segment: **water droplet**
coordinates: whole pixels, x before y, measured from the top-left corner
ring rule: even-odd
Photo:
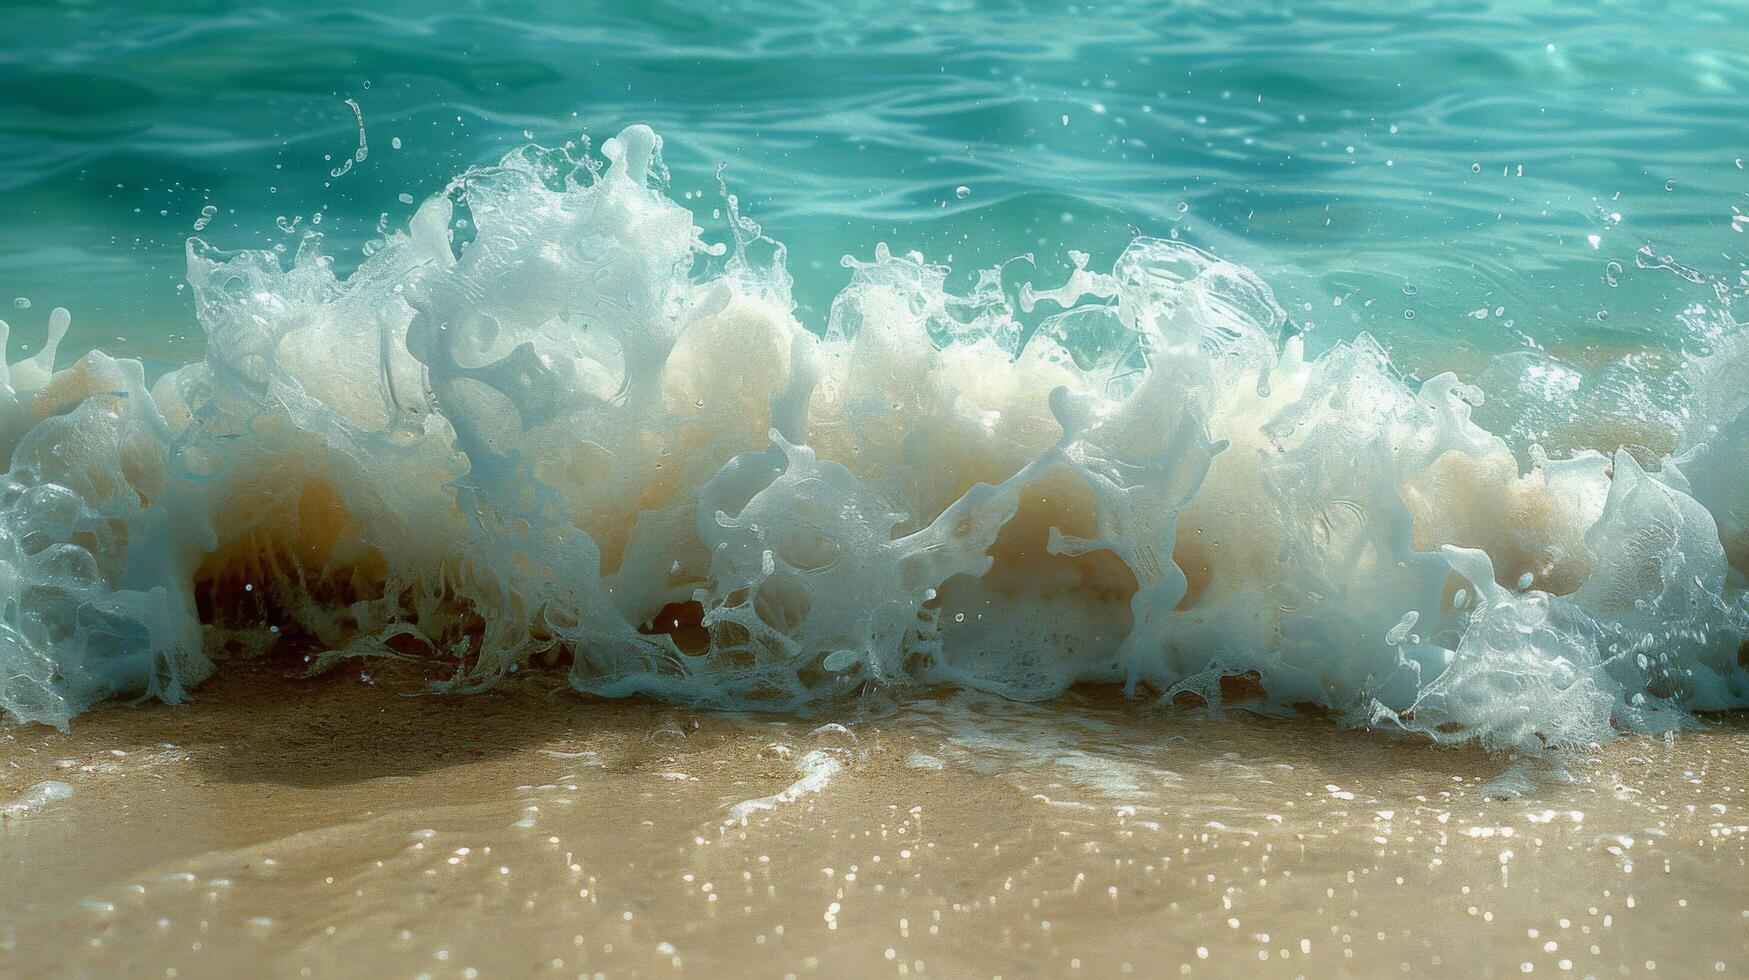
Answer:
[[[1416,316],[1416,311],[1413,309],[1405,309],[1403,315],[1405,320],[1413,320]]]
[[[1402,291],[1405,296],[1414,296],[1418,294],[1419,290],[1417,286],[1413,284],[1405,283],[1402,288]]]
[[[391,138],[391,147],[396,150],[402,149],[402,140],[399,136]]]
[[[1472,173],[1479,173],[1481,169],[1481,166],[1479,162],[1474,162],[1471,167]]]
[[[1411,610],[1405,614],[1401,621],[1390,629],[1385,636],[1385,643],[1390,646],[1396,646],[1412,636],[1411,632],[1414,626],[1418,621],[1420,615],[1417,611]]]
[[[22,310],[26,310],[30,309],[32,304],[29,298],[20,296],[14,299],[13,303],[16,309]]]
[[[398,197],[399,202],[403,204],[411,204],[414,200],[413,196],[409,193],[403,192]]]
[[[340,167],[332,169],[330,173],[331,177],[340,177],[350,172],[354,163],[362,163],[368,158],[368,147],[364,122],[361,109],[356,100],[350,98],[343,101],[353,110],[358,129],[358,138],[356,150]]]
[[[971,192],[970,188],[965,185],[959,185],[955,190],[956,197],[963,200],[969,197]]]
[[[193,230],[197,232],[204,230],[210,223],[217,212],[216,206],[209,204],[202,208],[199,216],[193,224]]]

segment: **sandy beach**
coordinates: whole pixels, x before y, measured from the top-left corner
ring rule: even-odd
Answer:
[[[1748,966],[1749,718],[1728,715],[1673,737],[1624,737],[1569,763],[1570,784],[1539,777],[1503,800],[1505,759],[1302,721],[1161,706],[1094,691],[1042,706],[947,694],[897,709],[866,704],[815,719],[775,719],[583,698],[547,677],[524,677],[480,696],[413,696],[419,677],[347,673],[297,680],[266,664],[232,664],[187,705],[106,706],[74,721],[71,733],[13,726],[0,733],[0,961],[11,976],[139,976],[324,975],[339,970],[409,976],[574,975],[1016,976],[1219,975],[1739,975]]]

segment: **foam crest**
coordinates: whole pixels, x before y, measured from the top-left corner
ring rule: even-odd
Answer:
[[[1484,394],[1449,373],[1412,386],[1365,335],[1310,358],[1267,286],[1252,272],[1180,242],[1140,237],[1104,272],[1078,252],[1066,284],[1007,287],[998,269],[956,294],[947,268],[877,248],[813,330],[793,316],[783,250],[731,205],[732,248],[706,244],[691,212],[661,193],[660,138],[638,126],[603,144],[606,166],[533,147],[459,177],[342,279],[312,235],[289,264],[272,252],[225,253],[191,239],[189,275],[207,355],[147,386],[141,364],[93,352],[57,372],[52,349],[8,368],[0,415],[12,463],[0,493],[0,699],[12,717],[58,724],[107,696],[181,697],[222,659],[277,649],[307,651],[318,668],[352,656],[420,656],[453,667],[452,688],[476,690],[523,666],[565,665],[580,690],[786,711],[856,695],[949,684],[1033,700],[1084,682],[1269,711],[1322,710],[1354,725],[1397,725],[1435,738],[1532,753],[1685,724],[1693,712],[1749,703],[1745,665],[1749,412],[1738,385],[1745,346],[1734,322],[1691,371],[1702,408],[1675,457],[1532,452],[1529,468],[1471,416]]]

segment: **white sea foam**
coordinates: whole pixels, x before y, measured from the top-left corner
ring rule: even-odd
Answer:
[[[65,782],[49,780],[37,783],[29,788],[21,797],[0,806],[0,817],[9,818],[18,817],[43,808],[53,802],[70,798],[74,795],[74,788]]]
[[[754,813],[775,810],[779,807],[818,793],[825,789],[833,776],[844,770],[844,764],[832,753],[822,750],[814,750],[803,755],[794,763],[799,778],[779,792],[770,796],[746,800],[731,806],[726,823],[745,825]]]
[[[605,144],[606,170],[532,147],[462,176],[341,280],[313,235],[288,265],[272,252],[223,253],[191,239],[188,277],[207,338],[207,357],[147,385],[141,364],[93,352],[54,372],[54,346],[10,367],[0,404],[0,441],[13,450],[0,498],[0,703],[16,718],[60,724],[105,696],[179,697],[210,672],[215,648],[293,643],[332,659],[415,648],[454,667],[454,688],[478,689],[530,660],[567,661],[579,689],[747,708],[794,709],[868,688],[946,683],[1032,700],[1079,682],[1118,682],[1139,693],[1246,701],[1261,710],[1324,709],[1343,719],[1524,752],[1584,745],[1623,730],[1671,729],[1699,711],[1749,703],[1743,575],[1749,563],[1749,401],[1739,382],[1749,353],[1735,324],[1690,372],[1698,406],[1678,457],[1643,461],[1624,451],[1518,462],[1505,442],[1470,420],[1483,393],[1448,373],[1411,386],[1365,335],[1309,360],[1267,286],[1250,271],[1176,241],[1140,238],[1105,272],[1079,266],[1065,285],[1008,292],[994,273],[964,295],[946,289],[947,269],[882,249],[859,263],[818,333],[793,316],[782,250],[736,213],[732,249],[707,247],[690,211],[660,193],[659,139],[637,126]]]

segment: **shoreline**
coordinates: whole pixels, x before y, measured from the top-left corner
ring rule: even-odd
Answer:
[[[1718,716],[1673,738],[1624,736],[1575,763],[1572,785],[1536,784],[1516,800],[1484,796],[1504,761],[1478,751],[1342,730],[1325,721],[1214,713],[1079,693],[1043,706],[961,696],[911,704],[880,717],[767,718],[584,697],[529,675],[477,696],[399,697],[417,679],[391,671],[367,685],[351,670],[288,683],[271,665],[238,663],[215,676],[189,705],[100,706],[63,733],[40,727],[0,729],[0,799],[11,800],[45,778],[68,783],[73,795],[0,822],[0,950],[21,976],[112,971],[214,975],[241,961],[275,974],[377,968],[435,976],[687,972],[993,975],[1251,972],[1274,975],[1543,972],[1601,975],[1676,968],[1686,976],[1749,964],[1749,904],[1739,884],[1749,852],[1749,713]]]

